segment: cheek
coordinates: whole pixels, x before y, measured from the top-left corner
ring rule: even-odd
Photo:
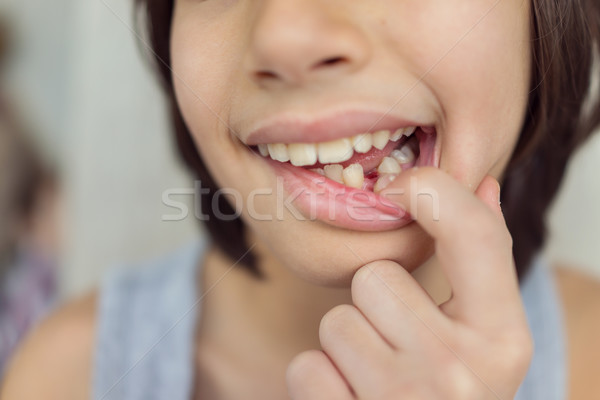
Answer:
[[[191,132],[199,152],[215,178],[221,186],[231,185],[231,180],[240,175],[239,163],[227,162],[237,158],[240,152],[239,143],[232,140],[229,128],[229,95],[233,90],[232,77],[236,63],[231,61],[237,50],[230,45],[236,41],[231,40],[233,34],[219,15],[215,15],[214,9],[204,7],[201,12],[187,5],[185,12],[175,13],[171,36],[171,63],[174,89],[177,102],[186,124]]]
[[[433,243],[428,235],[415,223],[401,230],[371,233],[341,230],[321,225],[317,222],[301,221],[290,219],[268,222],[261,222],[254,219],[246,219],[252,232],[287,268],[304,279],[318,285],[337,287],[347,287],[350,283],[353,275],[363,265],[381,259],[393,260],[411,272],[427,260],[433,253]]]
[[[420,12],[414,12],[417,17],[413,27],[415,45],[411,49],[416,68],[427,73],[422,81],[432,90],[442,107],[443,120],[440,127],[442,134],[442,152],[441,167],[472,187],[488,173],[498,176],[510,157],[522,125],[527,103],[530,84],[530,56],[529,3],[520,0],[492,1],[480,1],[450,0],[441,3],[426,1],[419,4]],[[446,15],[455,15],[451,19]]]
[[[215,132],[215,127],[221,125],[218,131],[222,132],[227,130],[227,94],[232,90],[230,82],[233,68],[232,55],[236,54],[236,49],[231,46],[233,33],[224,19],[214,8],[202,8],[200,3],[194,7],[187,4],[184,11],[176,7],[174,15],[170,42],[172,75],[177,100],[183,116],[193,133],[198,137]]]

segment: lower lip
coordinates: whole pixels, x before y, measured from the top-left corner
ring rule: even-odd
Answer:
[[[343,185],[303,168],[294,166],[290,164],[266,159],[274,170],[277,176],[283,180],[283,186],[288,200],[302,215],[307,220],[318,220],[337,227],[362,231],[380,231],[398,229],[412,222],[412,219],[408,213],[397,205],[372,192],[355,189]]]

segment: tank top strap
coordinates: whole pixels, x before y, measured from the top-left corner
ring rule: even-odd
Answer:
[[[547,261],[542,255],[538,255],[534,260],[530,270],[521,283],[521,293],[534,343],[534,353],[528,373],[516,396],[515,400],[565,400],[567,395],[567,361],[566,336],[562,305],[554,277]]]

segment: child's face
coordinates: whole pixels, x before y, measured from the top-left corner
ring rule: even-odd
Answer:
[[[411,271],[432,254],[432,242],[416,224],[364,220],[381,218],[381,213],[348,210],[349,196],[342,196],[331,204],[332,192],[343,188],[330,180],[319,186],[320,176],[307,171],[310,166],[284,167],[279,161],[268,161],[245,145],[304,142],[319,143],[366,131],[385,114],[377,128],[394,129],[416,124],[431,132],[412,136],[421,139],[418,165],[437,165],[473,191],[487,173],[499,178],[509,159],[521,128],[528,97],[530,70],[530,2],[519,0],[384,0],[378,1],[302,0],[176,0],[172,34],[172,64],[177,100],[202,156],[219,185],[240,193],[237,202],[249,227],[282,262],[306,278],[322,284],[346,284],[358,267],[377,259],[393,259]],[[290,125],[265,136],[250,135],[257,127],[283,119],[309,122],[346,112],[346,121],[357,118],[347,126],[337,125],[339,120],[323,132],[310,125],[307,133],[295,135],[294,130],[302,125]],[[292,192],[315,199],[316,220],[300,220],[284,202]],[[380,152],[372,148],[365,158],[355,150],[353,160],[370,170],[398,144],[390,141]],[[311,217],[305,200],[294,200],[303,217]],[[305,164],[315,157],[310,147],[303,148]],[[284,192],[278,195],[277,176],[284,178]],[[366,182],[375,183],[377,174],[367,174]],[[367,196],[354,196],[362,206]],[[369,190],[368,202],[378,198]],[[337,156],[324,150],[323,157]],[[327,169],[335,175],[337,166]],[[330,219],[333,203],[337,207]],[[297,153],[293,159],[304,159]]]

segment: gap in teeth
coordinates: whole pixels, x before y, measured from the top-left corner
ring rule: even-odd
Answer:
[[[335,164],[344,162],[351,158],[355,152],[360,153],[366,153],[374,147],[380,150],[384,148],[390,141],[397,142],[404,136],[409,137],[416,131],[417,127],[405,127],[394,131],[386,130],[382,130],[371,133],[362,133],[349,138],[343,138],[326,142],[314,143],[290,143],[258,144],[258,152],[265,157],[269,156],[274,160],[282,162],[289,162],[295,166],[308,166],[316,164],[318,162],[322,164]]]
[[[376,169],[372,171],[364,171],[362,166],[357,163],[349,165],[345,168],[340,164],[328,164],[321,168],[314,168],[309,170],[313,172],[344,185],[354,188],[363,189],[365,184],[365,176],[376,177],[377,179],[374,185],[373,191],[377,193],[385,188],[398,175],[405,169],[409,168],[415,161],[417,156],[413,148],[413,144],[406,142],[400,149],[396,149],[391,152],[389,156],[383,157]]]

